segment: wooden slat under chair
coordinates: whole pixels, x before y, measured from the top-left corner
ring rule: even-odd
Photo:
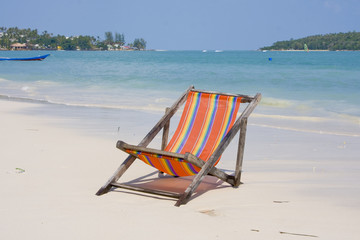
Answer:
[[[246,95],[222,93],[216,92],[197,90],[191,85],[171,107],[166,109],[166,113],[137,146],[128,144],[122,141],[117,141],[117,148],[129,154],[125,160],[105,184],[95,195],[101,195],[107,193],[113,188],[120,188],[154,194],[178,199],[175,206],[185,205],[206,175],[210,175],[218,178],[234,187],[238,187],[240,183],[245,142],[245,138],[248,118],[261,99],[261,94],[259,93],[252,97]],[[119,179],[135,160],[139,159],[151,166],[157,168],[160,172],[179,177],[194,176],[191,183],[183,193],[179,193],[155,189],[149,189],[117,182]],[[215,167],[219,161],[222,154],[238,132],[240,132],[239,136],[237,156],[234,175],[230,175]],[[185,102],[185,106],[176,130],[168,144],[169,124],[171,118]],[[161,149],[155,149],[146,147],[162,129],[163,131]],[[237,119],[237,115],[239,110],[240,104],[247,104],[247,105]]]

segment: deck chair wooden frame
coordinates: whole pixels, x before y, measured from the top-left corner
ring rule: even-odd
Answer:
[[[143,151],[154,154],[158,154],[181,159],[188,162],[201,169],[195,176],[190,184],[183,193],[179,193],[153,189],[148,189],[131,185],[128,185],[118,182],[119,179],[136,159],[136,156],[130,154],[109,179],[98,191],[95,195],[101,195],[107,193],[113,188],[120,188],[165,196],[178,199],[175,206],[179,206],[182,204],[186,204],[205,176],[210,175],[218,178],[234,187],[238,187],[240,183],[245,142],[247,123],[248,118],[261,99],[260,92],[253,97],[245,95],[221,93],[207,91],[195,90],[194,86],[190,86],[172,106],[166,109],[166,113],[137,146],[127,144],[122,141],[117,141],[117,148],[124,151],[128,149],[136,151]],[[181,154],[177,153],[164,151],[168,139],[170,119],[174,115],[181,105],[185,102],[190,91],[197,91],[203,93],[212,93],[231,96],[241,97],[241,103],[248,103],[248,104],[231,128],[206,162],[190,153]],[[240,130],[238,145],[238,149],[234,175],[229,175],[223,171],[218,169],[214,165],[231,141]],[[148,145],[163,128],[162,145],[160,150],[147,148]]]

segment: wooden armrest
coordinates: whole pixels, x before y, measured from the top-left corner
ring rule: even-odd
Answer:
[[[164,155],[167,156],[171,157],[184,159],[185,154],[181,154],[170,152],[144,147],[133,145],[128,144],[122,141],[118,141],[116,147],[123,151],[130,150],[145,152],[152,154]]]

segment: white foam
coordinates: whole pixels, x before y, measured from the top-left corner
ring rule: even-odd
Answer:
[[[249,125],[263,127],[268,128],[272,128],[276,129],[292,131],[308,133],[312,133],[330,135],[341,136],[356,137],[360,137],[360,134],[352,133],[326,131],[321,130],[305,129],[291,127],[277,126],[265,124],[257,124],[249,123]]]
[[[330,120],[328,118],[320,117],[302,116],[295,116],[279,115],[275,115],[265,114],[255,113],[251,115],[253,116],[251,117],[260,118],[266,118],[275,119],[288,120],[297,121],[316,122],[325,122]]]
[[[172,103],[174,101],[172,99],[166,98],[159,98],[155,99],[155,102],[158,103],[170,103],[168,102]]]
[[[56,82],[52,81],[43,80],[39,80],[37,81],[36,82],[36,83],[44,86],[44,85],[47,86],[60,86],[60,84]]]
[[[48,100],[47,101],[48,103],[73,107],[81,107],[94,108],[113,109],[127,110],[144,111],[150,111],[163,112],[165,109],[151,104],[139,106],[140,105],[109,105],[103,104],[83,103],[73,103],[59,102]]]
[[[295,105],[295,102],[293,101],[282,99],[273,98],[267,97],[263,97],[260,103],[260,105],[269,106],[273,107],[286,108],[291,107]]]
[[[30,92],[30,87],[28,86],[24,86],[20,89],[25,92]]]

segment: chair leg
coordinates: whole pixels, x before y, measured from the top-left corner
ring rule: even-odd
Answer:
[[[235,170],[235,187],[237,187],[242,183],[240,182],[242,169],[243,157],[244,153],[245,141],[247,125],[247,118],[245,118],[241,120],[239,139],[238,148],[236,165]]]
[[[117,181],[124,173],[136,159],[134,156],[129,155],[125,161],[120,166],[115,172],[111,178],[100,188],[96,194],[97,195],[99,196],[109,192],[112,186],[111,184]]]
[[[175,206],[179,207],[180,205],[188,203],[187,202],[193,193],[199,185],[205,176],[208,174],[215,163],[217,159],[213,157],[208,160],[195,177],[192,182],[185,191],[180,197],[178,201],[176,202]]]

